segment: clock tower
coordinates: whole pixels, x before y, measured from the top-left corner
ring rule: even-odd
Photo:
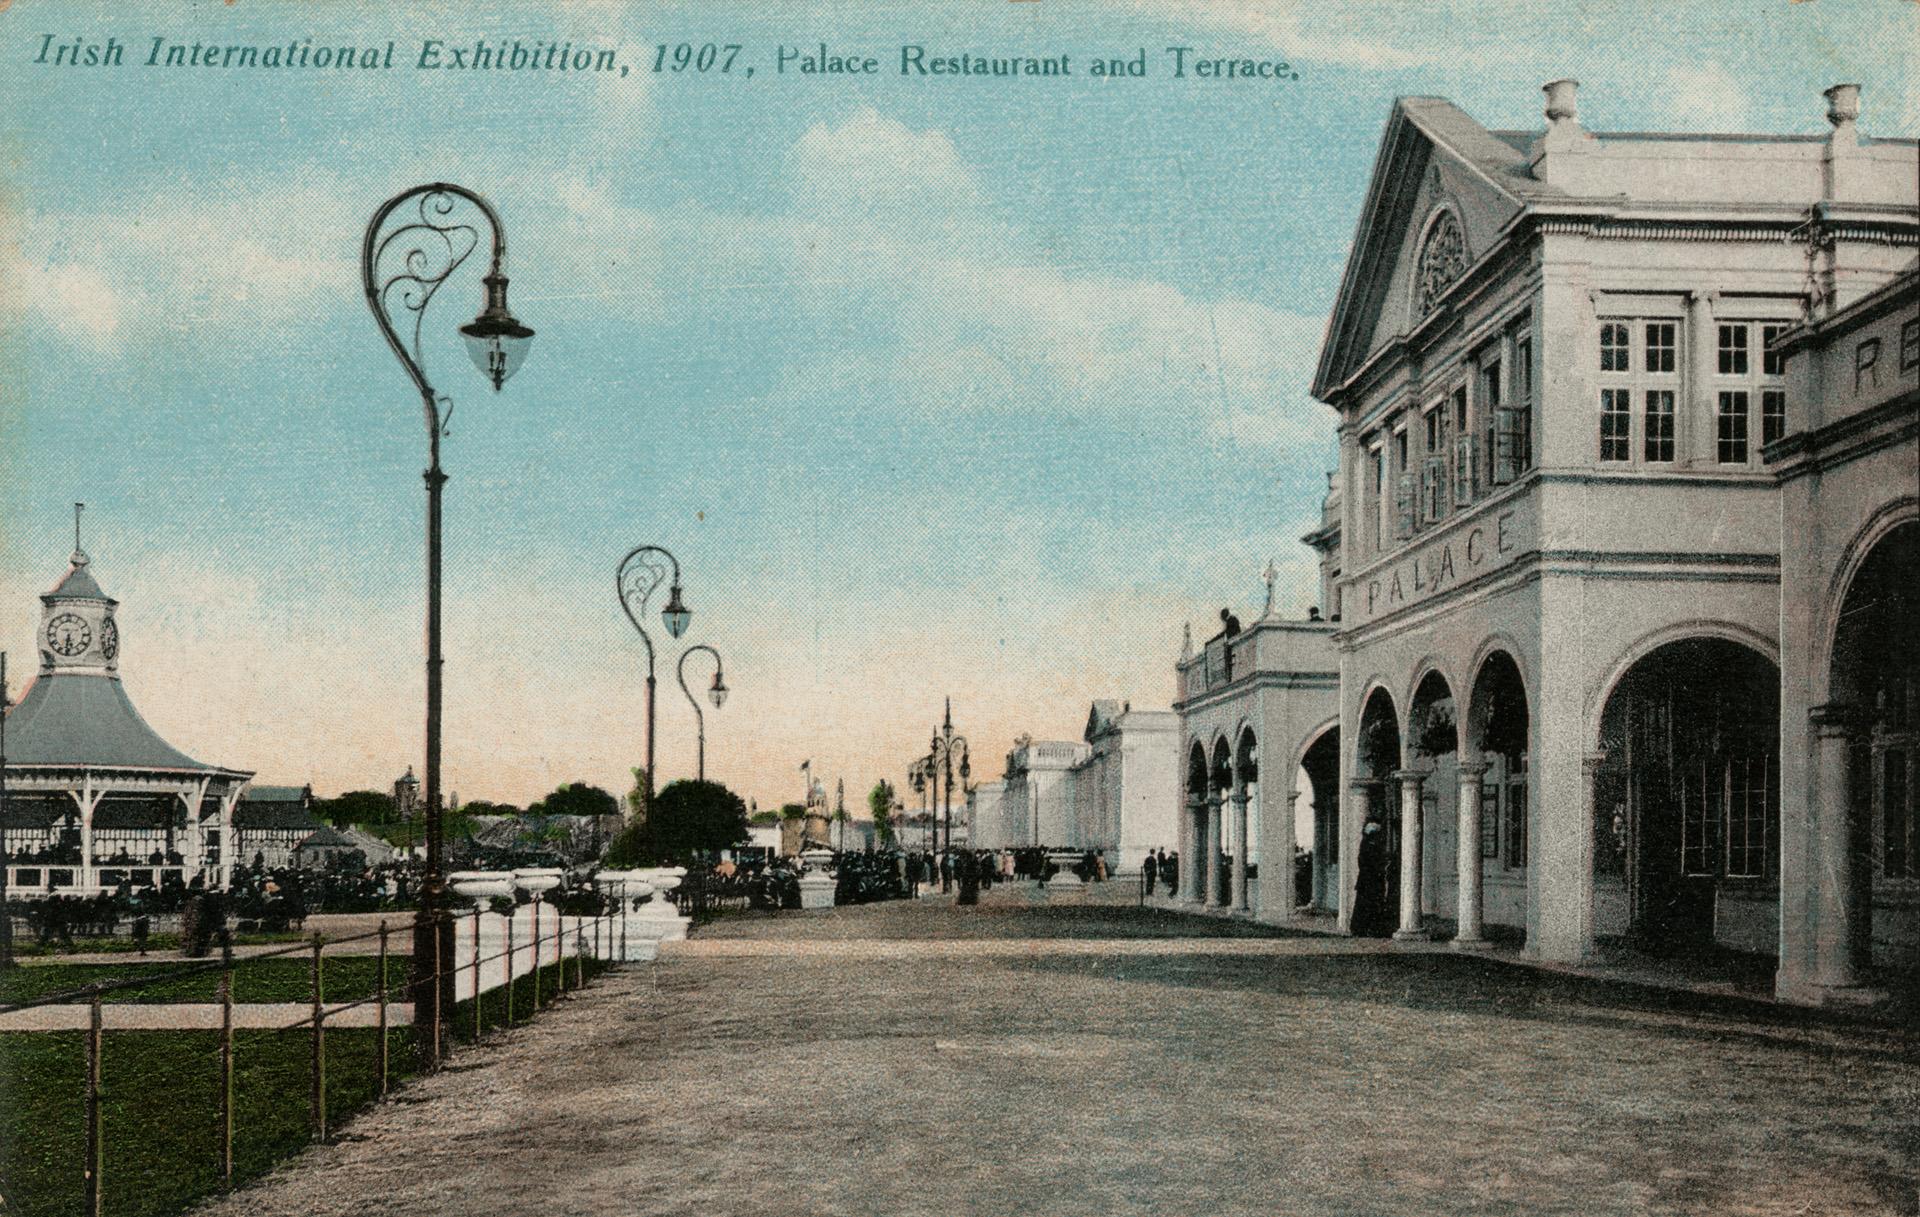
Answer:
[[[41,596],[43,610],[38,646],[43,674],[101,675],[117,679],[119,641],[114,611],[118,603],[103,592],[89,570],[89,558],[80,547],[76,512],[76,543],[68,572],[54,588]]]

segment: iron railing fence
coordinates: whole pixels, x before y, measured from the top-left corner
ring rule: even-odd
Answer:
[[[327,1142],[345,1115],[386,1095],[397,1080],[438,1069],[458,1041],[475,1042],[494,1029],[519,1026],[628,955],[626,919],[612,912],[568,917],[537,899],[510,915],[449,910],[439,915],[454,931],[423,936],[435,949],[430,985],[420,987],[435,1005],[427,1044],[415,1043],[409,955],[393,947],[415,942],[416,918],[382,920],[374,930],[253,951],[182,963],[146,959],[86,966],[139,968],[144,974],[43,993],[30,993],[35,974],[57,965],[25,965],[4,974],[7,987],[30,990],[0,1009],[0,1211],[31,1217],[148,1217],[179,1212],[201,1197],[265,1172],[280,1158],[311,1142]],[[291,1097],[305,1089],[304,1121]],[[454,959],[439,958],[447,940],[455,941]]]

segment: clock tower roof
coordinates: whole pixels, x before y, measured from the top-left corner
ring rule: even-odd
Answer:
[[[71,565],[69,570],[53,588],[42,596],[43,601],[50,603],[56,600],[91,600],[111,605],[117,603],[103,591],[89,569],[89,559],[85,553],[76,549],[70,559]]]

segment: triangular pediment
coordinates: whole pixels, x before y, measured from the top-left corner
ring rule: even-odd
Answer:
[[[1450,227],[1457,233],[1457,254],[1430,259],[1436,268],[1470,266],[1493,245],[1517,213],[1532,199],[1561,193],[1530,176],[1526,135],[1490,132],[1450,103],[1438,98],[1400,98],[1388,120],[1321,353],[1313,391],[1322,400],[1339,389],[1376,351],[1409,332],[1425,315],[1427,296],[1420,261],[1429,234]],[[1435,273],[1433,283],[1447,283],[1446,274]]]

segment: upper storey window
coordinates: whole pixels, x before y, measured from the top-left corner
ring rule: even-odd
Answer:
[[[1772,349],[1775,340],[1790,326],[1786,321],[1730,321],[1717,324],[1717,358],[1715,366],[1715,456],[1721,465],[1748,465],[1758,456],[1760,447],[1784,436],[1788,421],[1783,357]]]
[[[1430,313],[1441,297],[1466,268],[1468,260],[1464,234],[1457,218],[1451,210],[1442,212],[1429,228],[1419,256],[1417,268],[1417,293],[1420,317]]]
[[[1681,327],[1678,318],[1643,317],[1639,318],[1601,318],[1599,327],[1597,421],[1598,459],[1605,464],[1624,464],[1638,458],[1646,463],[1671,463],[1676,459],[1675,406],[1680,367],[1679,344]]]

